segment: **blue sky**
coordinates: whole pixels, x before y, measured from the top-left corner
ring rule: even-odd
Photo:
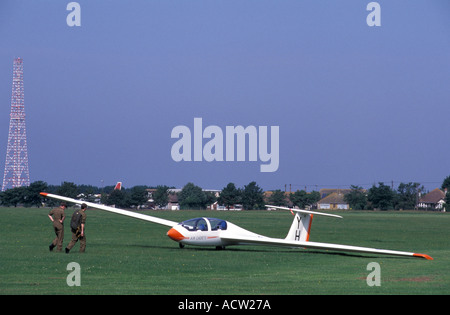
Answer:
[[[0,168],[4,168],[10,108],[13,58],[24,58],[24,78],[30,172],[31,181],[40,180],[53,184],[69,181],[100,186],[122,181],[124,186],[165,184],[180,187],[190,181],[204,188],[221,189],[230,181],[242,186],[254,180],[265,189],[283,189],[286,184],[294,189],[346,188],[352,184],[368,187],[377,182],[420,182],[430,189],[437,188],[450,173],[448,136],[450,129],[450,1],[444,0],[377,1],[381,7],[381,27],[369,27],[366,22],[368,1],[253,0],[77,1],[81,7],[81,27],[69,27],[66,23],[68,1],[6,1],[0,2],[0,128]],[[279,169],[272,173],[260,173],[260,162],[174,162],[171,157],[171,130],[178,125],[186,125],[193,130],[194,117],[202,117],[204,126],[276,126],[280,128]]]

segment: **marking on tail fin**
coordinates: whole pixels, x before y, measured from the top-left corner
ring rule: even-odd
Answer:
[[[310,233],[312,224],[313,214],[310,215],[308,230],[307,229],[307,234],[306,241],[309,241]]]
[[[295,232],[295,236],[294,240],[297,241],[299,241],[300,240],[300,236],[301,232],[300,227],[301,220],[297,215],[297,227]]]
[[[313,214],[302,214],[296,213],[288,233],[284,240],[301,242],[308,241],[309,239],[311,228]]]

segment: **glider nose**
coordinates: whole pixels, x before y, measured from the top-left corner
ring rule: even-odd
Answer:
[[[168,236],[173,240],[178,242],[186,238],[178,231],[174,228],[172,228],[167,232],[167,236]]]

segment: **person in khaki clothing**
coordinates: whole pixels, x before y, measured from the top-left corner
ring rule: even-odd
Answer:
[[[87,204],[83,203],[80,210],[75,211],[72,216],[71,225],[72,238],[70,242],[65,249],[65,253],[69,253],[78,240],[80,240],[80,253],[85,253],[86,243],[85,230],[86,214]]]
[[[66,208],[66,203],[62,202],[59,208],[55,208],[50,211],[48,215],[48,216],[53,223],[54,231],[56,235],[56,237],[49,246],[49,250],[51,251],[56,247],[57,247],[57,251],[61,251],[62,250],[62,246],[64,235],[64,224],[65,214],[64,212]]]

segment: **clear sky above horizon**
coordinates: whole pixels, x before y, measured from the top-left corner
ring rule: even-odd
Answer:
[[[122,181],[124,186],[164,184],[181,188],[187,181],[209,189],[223,189],[230,181],[241,187],[254,180],[265,190],[290,188],[295,189],[346,188],[353,184],[368,187],[377,182],[420,182],[430,190],[440,186],[445,177],[450,175],[450,4],[449,0],[419,0],[377,1],[381,8],[381,26],[369,27],[366,22],[368,0],[324,1],[300,0],[190,0],[77,1],[81,8],[81,26],[69,27],[66,22],[68,1],[33,1],[8,0],[0,2],[0,169],[4,169],[10,109],[13,59],[21,56],[24,61],[24,86],[30,172],[31,181],[42,180],[50,184],[59,184],[64,181],[101,186]],[[271,173],[260,173],[260,162],[176,162],[171,158],[172,128],[184,124],[194,131],[194,117],[202,117],[203,126],[216,125],[225,130],[225,126],[279,126],[279,169]]]

